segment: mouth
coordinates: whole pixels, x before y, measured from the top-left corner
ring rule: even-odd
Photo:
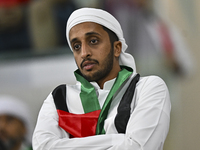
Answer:
[[[81,67],[83,69],[84,69],[88,71],[92,70],[95,65],[99,63],[98,62],[93,60],[94,61],[88,60],[86,60],[82,62]]]

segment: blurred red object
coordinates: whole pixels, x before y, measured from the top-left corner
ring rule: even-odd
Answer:
[[[0,0],[0,7],[10,7],[23,4],[30,2],[30,0]]]

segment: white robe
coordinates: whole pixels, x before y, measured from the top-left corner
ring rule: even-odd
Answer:
[[[114,124],[114,119],[116,115],[119,102],[129,84],[131,79],[128,81],[117,95],[112,102],[106,119],[104,124],[104,128],[106,133],[105,135],[98,135],[81,138],[69,138],[69,134],[64,130],[58,126],[58,116],[56,108],[54,102],[53,97],[51,93],[44,102],[40,110],[36,126],[33,136],[33,149],[36,150],[162,150],[164,142],[168,133],[170,120],[170,116],[171,106],[170,99],[167,87],[163,80],[156,76],[150,76],[146,77],[141,77],[136,86],[135,93],[131,106],[131,115],[127,127],[125,134],[118,134]],[[81,84],[78,81],[76,85],[67,85],[67,92],[66,102],[68,106],[69,112],[79,114],[84,113],[82,105],[79,97],[80,89]],[[114,83],[115,79],[106,82],[103,89],[100,89],[96,83],[92,83],[96,90],[101,108],[111,88]]]

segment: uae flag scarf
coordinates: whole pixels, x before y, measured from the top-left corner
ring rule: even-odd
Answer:
[[[52,93],[57,110],[59,118],[59,126],[69,133],[71,137],[85,137],[94,135],[105,134],[104,126],[104,122],[107,117],[110,106],[113,99],[113,97],[117,91],[129,77],[133,72],[131,68],[123,66],[121,66],[121,71],[119,72],[114,84],[113,85],[103,105],[102,109],[101,109],[95,89],[92,84],[85,79],[81,74],[79,70],[74,71],[77,81],[81,82],[81,88],[80,97],[84,111],[84,114],[74,114],[69,112],[67,107],[66,100],[66,85],[62,85],[57,87]]]

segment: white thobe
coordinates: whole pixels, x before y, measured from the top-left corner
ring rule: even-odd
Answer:
[[[166,85],[162,79],[156,76],[150,76],[146,77],[141,77],[136,86],[135,92],[131,106],[131,115],[127,125],[126,132],[125,134],[119,134],[115,127],[114,120],[117,113],[117,107],[121,98],[123,95],[131,80],[129,80],[115,97],[111,104],[107,117],[104,123],[104,129],[106,134],[102,135],[98,135],[81,138],[70,138],[68,133],[60,127],[59,128],[58,122],[59,118],[57,112],[54,102],[52,94],[50,94],[44,102],[39,113],[37,122],[33,136],[33,149],[36,150],[162,150],[164,142],[168,133],[169,128],[171,104],[169,94]],[[69,112],[79,114],[84,113],[81,102],[79,97],[80,89],[81,84],[78,81],[76,85],[67,85],[67,95],[66,102],[69,108]],[[105,100],[105,99],[114,83],[115,79],[105,83],[103,89],[100,89],[97,84],[93,83],[91,84],[95,87],[101,108]]]

